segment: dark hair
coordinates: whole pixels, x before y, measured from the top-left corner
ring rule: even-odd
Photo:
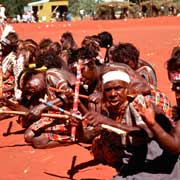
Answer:
[[[62,50],[61,44],[58,42],[52,42],[49,46],[49,47],[48,51],[51,52],[53,52],[58,55],[61,53],[61,48]]]
[[[93,48],[97,50],[98,51],[100,51],[99,40],[97,36],[95,35],[91,36],[85,36],[85,37],[81,43],[82,47]]]
[[[17,84],[18,84],[18,88],[22,89],[23,90],[26,83],[28,81],[31,79],[32,75],[35,75],[39,73],[38,71],[33,68],[27,68],[23,70],[18,77]]]
[[[167,68],[168,72],[173,71],[175,71],[180,70],[180,52],[179,54],[170,58],[167,62]]]
[[[23,41],[22,42],[22,48],[25,49],[32,51],[30,52],[34,54],[36,54],[34,53],[38,50],[38,46],[37,42],[32,39],[27,39]]]
[[[123,63],[127,64],[130,62],[128,61],[133,61],[135,64],[137,68],[137,66],[140,52],[139,51],[133,44],[129,43],[120,43],[117,45],[115,45],[111,52],[110,52],[112,56],[112,60],[115,62]]]
[[[19,47],[19,51],[21,51],[25,50],[27,52],[31,52],[28,60],[28,63],[34,63],[36,55],[36,54],[38,51],[38,44],[32,39],[27,39],[23,41],[22,40],[21,47]]]
[[[177,47],[174,47],[172,51],[171,56],[172,57],[178,56],[180,53],[180,46],[175,46]]]
[[[106,32],[108,31],[104,31],[102,32],[97,35],[99,40],[100,46],[100,47],[104,48],[108,48],[112,46],[113,44],[113,38],[111,34],[112,33]]]
[[[28,94],[28,88],[26,88],[26,85],[28,81],[33,77],[31,76],[38,74],[40,71],[35,68],[27,68],[23,70],[20,74],[18,78],[17,84],[18,82],[18,88],[22,90],[22,92],[21,101],[19,103],[23,105],[28,108],[33,105],[35,105],[39,104],[39,98],[43,98],[45,94],[47,89],[46,88],[45,82],[44,84],[43,82],[43,86],[40,91],[32,94],[31,95],[30,99],[27,99],[26,95]]]
[[[5,56],[11,52],[12,51],[16,52],[14,51],[16,51],[18,46],[18,42],[19,38],[17,33],[15,32],[10,32],[6,37],[5,39],[9,42],[7,42],[3,40],[1,42],[2,45],[5,49],[3,53],[3,56]]]
[[[19,38],[17,33],[15,32],[10,32],[6,37],[10,42],[11,44],[9,45],[13,46],[17,46],[17,45]]]
[[[61,64],[62,66],[61,61],[62,61],[60,57],[56,54],[53,52],[45,52],[47,53],[39,54],[36,58],[36,67],[40,67],[45,66],[49,69],[50,68],[61,68]]]
[[[53,41],[49,38],[43,38],[39,43],[39,48],[42,49],[46,49]]]
[[[63,48],[64,48],[64,44],[66,46],[71,45],[67,48],[72,49],[76,49],[77,47],[77,45],[75,41],[71,32],[66,32],[62,34],[60,40],[61,43]]]
[[[90,59],[95,57],[99,54],[94,50],[96,49],[91,48],[87,48],[81,47],[83,48],[79,48],[78,51],[78,57],[81,59]]]
[[[69,59],[68,60],[68,64],[70,64],[78,61],[78,59],[82,59],[83,60],[87,59],[91,59],[95,58],[98,54],[96,50],[95,49],[86,47],[81,47],[83,48],[80,48],[76,50],[72,51],[72,53]]]

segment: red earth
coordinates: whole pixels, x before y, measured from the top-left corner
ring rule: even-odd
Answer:
[[[158,84],[159,89],[167,94],[170,101],[175,105],[175,99],[168,80],[166,68],[166,62],[170,55],[173,47],[179,45],[180,41],[180,17],[161,17],[157,18],[139,19],[130,20],[94,21],[88,20],[73,22],[33,23],[35,24],[12,24],[21,39],[32,38],[38,42],[43,38],[50,38],[55,41],[59,41],[60,36],[63,32],[70,31],[79,45],[86,35],[93,35],[103,31],[108,31],[112,33],[114,39],[114,43],[123,42],[132,42],[140,51],[140,57],[146,60],[152,64],[157,72]],[[76,144],[50,149],[35,149],[24,142],[23,133],[21,132],[21,128],[16,122],[16,117],[1,121],[0,122],[0,168],[1,172],[0,177],[1,180],[51,180],[66,179],[89,180],[108,180],[112,178],[112,176],[116,174],[115,170],[110,167],[101,165],[91,166],[90,165],[89,161],[93,159],[88,148],[90,146],[84,144],[80,145]],[[76,157],[75,166],[81,164],[79,171],[71,178],[66,172],[71,169],[72,163],[74,157]],[[11,122],[12,122],[12,127],[10,130],[10,135],[6,136],[2,135],[6,133]]]

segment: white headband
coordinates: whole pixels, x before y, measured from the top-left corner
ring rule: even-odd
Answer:
[[[108,82],[116,80],[120,80],[126,82],[126,83],[130,83],[130,78],[128,74],[119,70],[115,71],[112,71],[108,72],[102,76],[103,85],[104,84]]]

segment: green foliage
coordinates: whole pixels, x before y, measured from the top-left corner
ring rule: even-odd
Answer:
[[[69,0],[69,10],[72,14],[74,16],[79,16],[79,11],[80,9],[84,9],[86,13],[87,14],[91,14],[91,13],[96,11],[96,7],[97,3],[100,3],[104,1],[102,0]],[[39,0],[0,0],[0,4],[1,2],[6,8],[6,15],[9,17],[13,17],[18,14],[22,15],[24,10],[24,6],[28,6],[26,5],[31,2],[37,1]],[[167,0],[130,0],[130,2],[140,3],[148,1],[155,2],[162,2]],[[168,0],[166,1],[179,2],[179,0],[178,0]]]
[[[6,15],[10,17],[13,17],[18,14],[22,15],[24,10],[24,6],[28,6],[26,5],[31,2],[37,1],[39,0],[0,0],[0,4],[1,2],[6,8]],[[86,14],[90,14],[91,12],[95,11],[96,5],[96,0],[69,0],[69,10],[72,14],[76,16],[79,15],[79,11],[80,9],[84,9],[86,13]]]
[[[32,0],[0,0],[0,1],[6,8],[6,15],[9,17],[13,17],[18,14],[22,15],[20,14],[22,14],[24,10],[24,6],[25,6],[30,2],[32,2]]]
[[[108,6],[102,6],[98,8],[97,7],[96,15],[98,18],[99,19],[104,19],[102,20],[110,19],[114,19],[114,13],[112,8]]]
[[[79,0],[69,0],[69,10],[72,14],[73,15],[75,16],[78,15],[79,11],[79,2],[80,4]]]
[[[84,9],[87,15],[88,14],[89,14],[95,11],[96,7],[96,0],[69,0],[69,11],[75,16],[79,15],[79,11],[80,9]]]

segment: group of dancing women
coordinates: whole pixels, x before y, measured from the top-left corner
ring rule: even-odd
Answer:
[[[176,105],[172,105],[166,95],[157,86],[157,81],[156,72],[153,66],[145,60],[140,58],[140,53],[134,44],[127,42],[121,42],[114,44],[111,32],[103,31],[93,35],[85,36],[80,45],[77,45],[73,37],[73,32],[65,32],[59,37],[59,41],[54,41],[50,38],[45,38],[37,42],[32,39],[28,39],[22,40],[12,26],[8,24],[3,29],[0,41],[0,81],[1,85],[0,94],[0,121],[16,116],[16,121],[24,131],[24,140],[34,148],[45,149],[77,143],[83,143],[91,145],[91,152],[95,162],[113,167],[118,173],[111,179],[116,180],[177,180],[180,175],[180,99],[180,46],[172,47],[172,52],[166,64],[168,78],[171,83],[176,100]]]

